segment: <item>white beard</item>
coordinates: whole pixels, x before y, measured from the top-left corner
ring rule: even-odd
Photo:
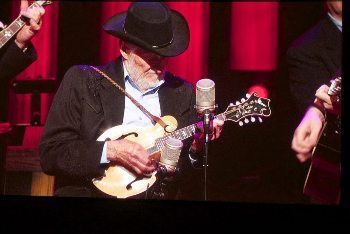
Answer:
[[[149,79],[145,79],[144,77],[138,76],[133,78],[131,77],[130,77],[137,87],[143,92],[145,92],[147,90],[154,88],[158,85],[160,81],[160,77],[157,77],[159,78],[153,80]]]
[[[140,74],[141,72],[134,68],[130,68],[128,65],[127,68],[130,78],[139,89],[143,92],[144,92],[149,89],[155,88],[163,78],[162,75],[152,74],[152,77],[148,77],[144,75],[146,74]]]

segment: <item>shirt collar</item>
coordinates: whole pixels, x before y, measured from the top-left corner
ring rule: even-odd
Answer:
[[[135,83],[131,80],[128,72],[124,64],[124,59],[123,57],[123,62],[122,62],[124,74],[124,78],[125,82],[129,82],[132,86],[134,88],[141,92]],[[158,82],[157,86],[149,89],[144,92],[143,95],[150,93],[155,93],[165,81],[164,82],[164,77]]]
[[[328,12],[328,15],[332,21],[337,27],[342,33],[342,21],[339,20],[334,17],[329,13],[331,12]]]

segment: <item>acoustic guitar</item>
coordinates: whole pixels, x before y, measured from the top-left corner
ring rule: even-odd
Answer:
[[[16,35],[19,30],[26,24],[26,19],[24,16],[20,15],[8,26],[3,29],[0,33],[0,49],[15,35]],[[31,8],[37,5],[41,6],[45,6],[50,4],[53,2],[51,1],[33,1],[33,3],[28,7]]]
[[[166,140],[171,137],[177,139],[184,140],[193,136],[196,128],[196,123],[177,130],[177,122],[175,118],[171,116],[165,116],[160,118],[167,124],[166,130],[158,124],[149,128],[143,128],[130,125],[121,125],[113,127],[104,132],[96,141],[114,140],[124,138],[140,144],[144,147],[154,159],[159,161],[161,151],[164,147]],[[115,164],[111,164],[105,171],[105,175],[100,178],[94,178],[92,182],[99,190],[109,195],[119,198],[127,198],[144,192],[154,184],[157,180],[156,171],[148,176],[139,176],[121,165]],[[215,116],[215,118],[225,121],[229,120],[237,123],[241,126],[250,122],[262,121],[262,117],[266,117],[270,116],[271,112],[269,105],[269,99],[259,97],[256,93],[246,95],[247,99],[242,98],[240,102],[236,102],[236,105],[231,103],[227,108],[225,112]]]
[[[317,144],[314,148],[312,153],[311,162],[307,176],[304,185],[303,193],[322,203],[331,204],[338,204],[340,199],[341,181],[341,164],[340,160],[341,150],[341,140],[340,115],[335,115],[327,114],[325,123],[322,130]],[[341,96],[341,77],[332,80],[328,93],[331,97],[331,98],[340,100]]]

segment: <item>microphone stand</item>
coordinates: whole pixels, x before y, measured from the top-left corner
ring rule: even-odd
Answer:
[[[167,196],[168,198],[170,191],[169,193],[168,188],[175,178],[179,172],[179,168],[176,167],[175,172],[169,172],[166,166],[160,165],[159,165],[156,173],[157,181],[151,192],[151,194],[150,198],[153,199],[167,199]],[[146,198],[148,198],[147,195]]]
[[[204,176],[204,200],[207,200],[207,176],[208,158],[209,139],[210,127],[210,121],[213,120],[214,116],[208,109],[207,109],[203,111],[202,116],[203,123],[204,137],[204,153],[203,158]]]
[[[151,193],[151,198],[154,199],[164,199],[165,195],[165,179],[168,174],[166,167],[160,165],[159,167],[158,165],[157,174],[156,172],[157,181]]]

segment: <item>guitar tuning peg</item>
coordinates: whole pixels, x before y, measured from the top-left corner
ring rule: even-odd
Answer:
[[[250,98],[251,95],[248,93],[246,95],[247,98]]]
[[[262,123],[262,121],[261,117],[258,117],[260,123]]]
[[[242,103],[246,101],[245,100],[243,97],[241,100]]]
[[[234,104],[233,103],[229,103],[229,106],[234,106]]]
[[[249,121],[246,117],[244,120],[245,123],[249,123]]]
[[[255,117],[252,116],[251,118],[251,122],[255,122]]]
[[[235,104],[237,105],[242,104],[238,101],[237,100]]]
[[[8,25],[4,24],[0,21],[0,28],[1,30],[6,28],[7,26]]]
[[[243,126],[243,122],[241,121],[239,121],[239,126]]]

